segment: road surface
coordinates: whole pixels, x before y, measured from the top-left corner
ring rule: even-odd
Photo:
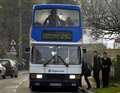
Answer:
[[[12,78],[8,77],[5,79],[1,79],[0,77],[0,93],[47,93],[45,92],[38,92],[40,91],[36,92],[33,92],[29,89],[28,84],[29,86],[28,77],[28,73],[26,72],[20,72],[18,78]],[[62,91],[64,92],[53,92],[56,93],[73,93],[71,92],[66,92]],[[85,92],[79,91],[78,93],[87,93]],[[54,93],[52,92],[46,92],[49,93]]]

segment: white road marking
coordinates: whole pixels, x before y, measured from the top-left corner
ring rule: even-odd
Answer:
[[[12,89],[13,92],[16,93],[18,88],[26,81],[29,79],[25,79],[21,81],[18,85],[6,87],[8,89]]]
[[[25,79],[17,85],[15,89],[15,93],[19,87],[26,81],[29,79]]]

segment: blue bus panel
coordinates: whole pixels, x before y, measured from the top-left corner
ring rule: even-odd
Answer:
[[[81,40],[82,38],[82,32],[81,21],[81,17],[80,8],[76,6],[70,5],[65,5],[61,4],[61,5],[52,4],[49,4],[45,5],[35,5],[33,8],[33,19],[31,35],[32,39],[36,41],[50,41],[67,42],[76,42]]]

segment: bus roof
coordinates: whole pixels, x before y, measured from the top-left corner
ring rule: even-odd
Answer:
[[[80,10],[80,7],[75,5],[67,4],[37,4],[33,6],[33,10],[36,9],[45,9],[54,8],[65,9],[76,10]]]

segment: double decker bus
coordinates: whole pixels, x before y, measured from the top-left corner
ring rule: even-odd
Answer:
[[[30,35],[30,67],[29,76],[30,74],[29,81],[29,85],[32,90],[33,90],[37,87],[38,88],[53,88],[51,87],[58,88],[64,88],[75,89],[77,90],[79,86],[81,70],[82,48],[82,35],[81,18],[81,14],[80,9],[78,6],[62,4],[39,4],[33,6],[33,10],[32,12],[33,18],[31,30]]]

